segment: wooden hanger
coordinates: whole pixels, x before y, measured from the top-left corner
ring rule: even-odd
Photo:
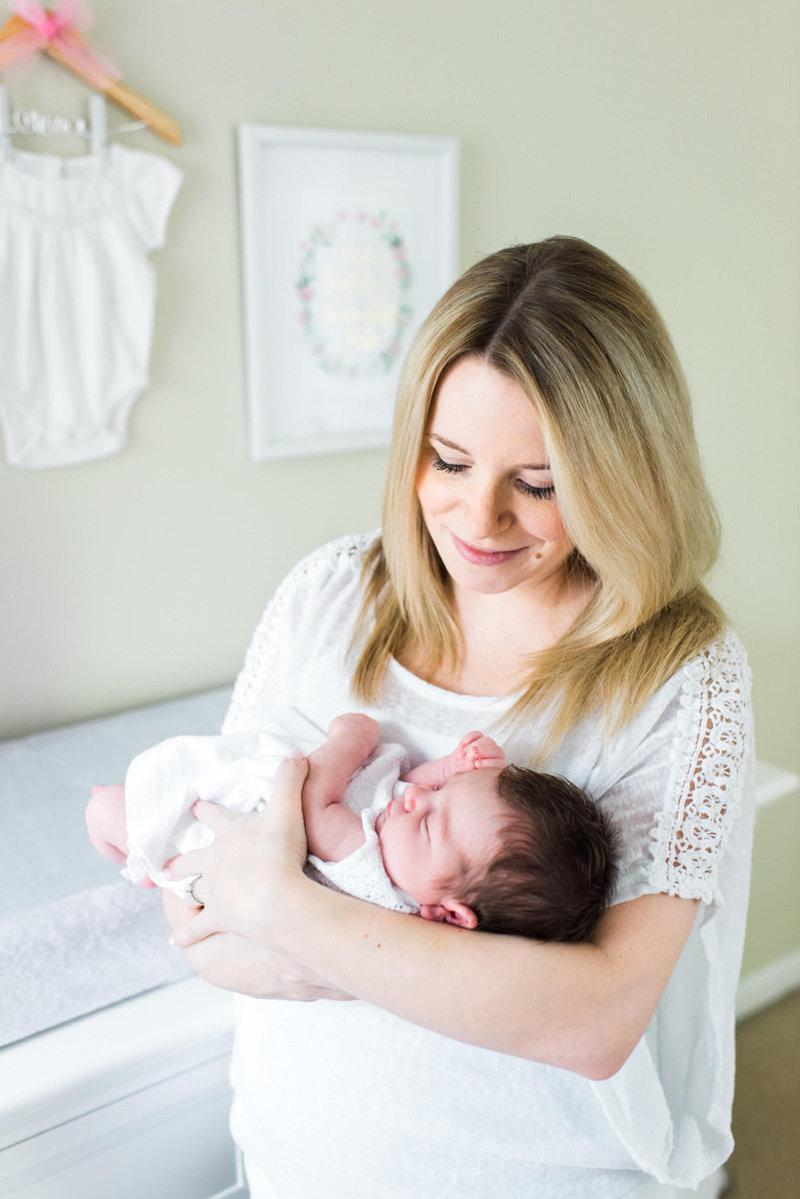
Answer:
[[[108,98],[145,123],[170,144],[177,145],[182,144],[182,134],[177,122],[166,113],[154,106],[148,99],[117,80],[109,79],[101,89]],[[51,42],[43,46],[44,52],[71,71],[92,87],[97,88],[96,81],[90,80]],[[27,23],[16,13],[9,18],[0,31],[0,43],[28,28]],[[70,38],[87,54],[88,49],[80,33],[71,29]]]

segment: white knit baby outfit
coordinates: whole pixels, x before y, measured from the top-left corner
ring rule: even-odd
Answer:
[[[8,462],[23,467],[51,467],[82,462],[112,454],[124,447],[128,416],[135,400],[147,385],[156,295],[156,277],[147,255],[163,243],[167,220],[183,175],[169,160],[114,144],[104,153],[70,157],[10,151],[0,161],[0,359],[4,366],[0,410]]]

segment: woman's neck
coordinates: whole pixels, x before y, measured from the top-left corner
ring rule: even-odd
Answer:
[[[517,589],[497,595],[487,595],[470,591],[457,591],[454,597],[454,613],[462,636],[462,653],[458,665],[441,663],[433,670],[425,668],[422,654],[415,651],[403,658],[402,664],[434,685],[460,693],[476,695],[509,695],[523,687],[528,673],[530,655],[550,647],[565,634],[584,609],[593,592],[593,583],[574,579],[570,584],[538,589]]]

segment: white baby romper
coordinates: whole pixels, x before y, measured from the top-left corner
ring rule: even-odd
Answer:
[[[157,281],[147,254],[163,244],[167,220],[183,176],[176,166],[161,157],[114,144],[101,154],[71,157],[11,151],[0,162],[0,360],[4,366],[0,391],[0,412],[9,463],[26,467],[60,466],[100,458],[120,450],[125,444],[127,421],[133,403],[147,385]]]

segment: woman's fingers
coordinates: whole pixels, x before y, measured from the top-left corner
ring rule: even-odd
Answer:
[[[234,814],[220,805],[209,801],[199,800],[192,805],[191,810],[196,819],[211,829],[216,834],[236,818]],[[202,873],[203,850],[195,850],[177,856],[167,861],[164,866],[170,877],[177,880]]]
[[[302,807],[302,789],[308,770],[308,761],[301,755],[287,757],[277,769],[272,797],[262,810],[249,813],[234,813],[208,802],[199,802],[193,807],[198,818],[215,832],[211,845],[179,855],[165,865],[171,880],[186,880],[184,902],[205,905],[188,923],[176,943],[185,948],[217,931],[249,937],[262,937],[270,926],[280,927],[294,911],[291,889],[302,875],[307,846]]]
[[[309,767],[308,759],[298,751],[292,751],[280,763],[276,772],[275,788],[281,792],[283,798],[298,798]]]
[[[234,818],[233,814],[227,809],[213,802],[205,800],[197,800],[192,806],[191,810],[196,819],[216,832]]]
[[[187,923],[173,932],[169,942],[181,948],[187,948],[205,939],[219,930],[204,907]]]
[[[270,836],[275,849],[288,860],[293,859],[299,863],[304,863],[307,853],[307,839],[302,807],[302,789],[309,770],[308,760],[299,753],[292,753],[281,762],[276,772],[272,798],[268,806],[271,825]]]
[[[164,869],[172,880],[176,881],[187,878],[193,875],[198,875],[202,873],[202,863],[205,859],[205,850],[193,850],[170,859],[164,865]]]

